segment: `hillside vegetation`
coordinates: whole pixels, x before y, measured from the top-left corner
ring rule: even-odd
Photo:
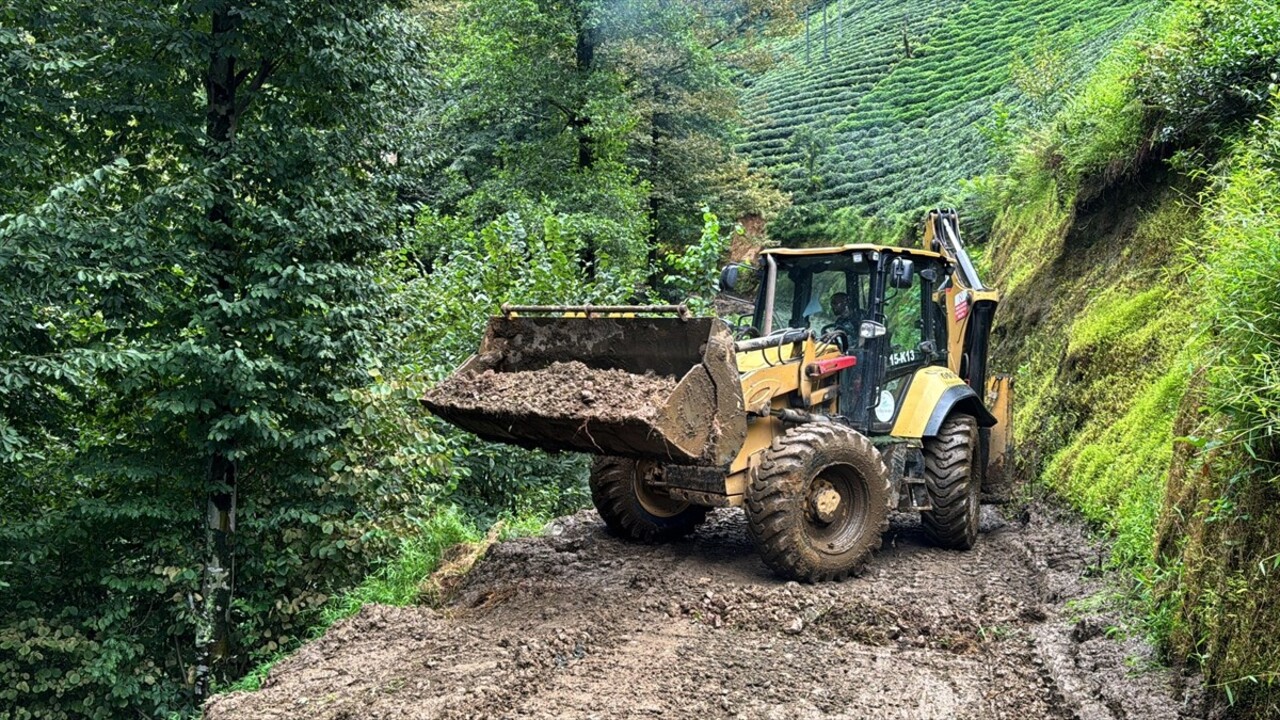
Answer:
[[[775,46],[783,61],[750,82],[744,94],[745,138],[740,147],[753,165],[767,170],[793,198],[793,207],[771,227],[772,235],[788,240],[825,236],[856,237],[867,232],[901,234],[923,209],[957,196],[960,181],[982,174],[1000,160],[1001,142],[1019,124],[1043,118],[1055,107],[1063,89],[1076,83],[1152,5],[1145,0],[1102,2],[1095,0],[911,0],[893,3],[847,0],[810,10],[809,29]]]
[[[1019,474],[1063,497],[1114,540],[1113,567],[1132,580],[1131,603],[1170,663],[1202,667],[1213,691],[1241,717],[1280,716],[1280,503],[1280,7],[1272,0],[1058,0],[835,0],[822,6],[795,0],[394,0],[341,4],[293,0],[155,4],[16,0],[0,5],[0,719],[195,717],[213,692],[261,682],[264,667],[364,604],[430,602],[428,576],[455,542],[529,532],[586,504],[584,458],[492,446],[424,414],[417,399],[475,349],[488,317],[503,304],[687,302],[703,310],[737,219],[784,242],[903,237],[926,205],[958,203],[991,284],[1004,289],[995,366],[1017,370]]]
[[[903,238],[924,207],[947,200],[961,204],[971,240],[991,240],[979,249],[992,283],[1006,293],[997,328],[997,365],[1017,372],[1015,416],[1019,476],[1050,488],[1114,538],[1112,564],[1133,579],[1131,600],[1168,661],[1204,669],[1211,689],[1238,717],[1280,717],[1280,645],[1258,640],[1280,635],[1280,364],[1280,215],[1280,7],[1255,0],[1176,4],[1156,10],[1151,3],[1017,3],[927,1],[892,4],[832,2],[811,12],[809,30],[776,45],[787,59],[747,83],[744,152],[792,194],[793,208],[770,228],[784,242]]]
[[[989,178],[987,203],[998,212],[988,260],[996,285],[1006,289],[998,364],[1017,369],[1019,385],[1015,422],[1023,477],[1038,478],[1116,538],[1112,562],[1130,573],[1147,632],[1161,642],[1170,661],[1202,667],[1212,690],[1240,717],[1280,716],[1280,603],[1280,374],[1275,349],[1280,346],[1280,151],[1280,8],[1271,3],[1240,0],[1218,3],[1180,3],[1165,9],[1116,48],[1046,126],[1024,137],[1009,172]]]

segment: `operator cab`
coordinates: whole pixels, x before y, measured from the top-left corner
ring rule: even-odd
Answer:
[[[849,245],[837,248],[777,249],[762,252],[762,277],[753,324],[764,336],[795,330],[810,330],[820,342],[838,347],[841,354],[855,356],[858,362],[840,377],[839,415],[853,426],[873,435],[889,434],[914,373],[927,365],[946,365],[947,329],[945,310],[934,298],[950,276],[943,256],[915,249],[865,245]]]

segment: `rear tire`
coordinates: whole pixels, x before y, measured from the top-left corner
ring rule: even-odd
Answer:
[[[950,549],[967,550],[973,547],[978,537],[981,490],[978,477],[974,473],[974,461],[978,438],[977,421],[970,415],[954,414],[945,421],[936,437],[924,439],[925,477],[927,490],[933,510],[921,512],[923,528],[938,546]]]
[[[887,528],[890,490],[887,471],[879,453],[867,437],[843,426],[813,423],[791,429],[775,441],[766,452],[758,473],[746,490],[745,507],[749,530],[766,565],[783,578],[812,582],[841,579],[862,569],[873,550],[880,546],[882,532]]]
[[[601,457],[593,463],[589,480],[593,503],[610,531],[617,536],[645,542],[656,542],[675,539],[690,534],[705,518],[710,508],[673,499],[657,489],[646,486],[645,479],[662,474],[661,464],[652,461],[613,457]]]

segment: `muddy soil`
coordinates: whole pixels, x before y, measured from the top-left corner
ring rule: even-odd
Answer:
[[[610,538],[594,513],[586,512],[554,522],[545,536],[496,544],[442,609],[369,606],[273,669],[262,691],[216,697],[206,709],[209,720],[280,718],[753,718],[1167,720],[1204,716],[1197,682],[1156,667],[1150,648],[1136,640],[1116,639],[1114,616],[1088,611],[1103,586],[1098,569],[1104,556],[1076,523],[1048,509],[1034,508],[1009,522],[987,507],[979,547],[964,554],[930,547],[912,516],[898,516],[864,576],[841,582],[805,586],[773,578],[753,552],[740,511],[717,511],[692,539],[663,546],[641,546]]]
[[[554,363],[541,370],[497,373],[491,370],[450,377],[428,392],[426,400],[458,409],[502,416],[521,414],[553,418],[576,418],[615,421],[633,418],[650,419],[664,406],[677,385],[677,379],[650,374],[638,375],[615,369],[592,369],[579,361]]]

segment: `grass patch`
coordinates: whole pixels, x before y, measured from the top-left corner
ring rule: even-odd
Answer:
[[[1171,478],[1168,511],[1161,528],[1156,619],[1172,653],[1199,661],[1211,686],[1245,717],[1280,717],[1280,644],[1259,640],[1280,637],[1280,461],[1280,297],[1280,218],[1274,211],[1280,203],[1280,95],[1273,100],[1272,116],[1255,122],[1251,136],[1237,144],[1227,168],[1207,193],[1204,261],[1196,277],[1203,287],[1208,343],[1204,357],[1207,368],[1194,411],[1186,414],[1183,443]]]
[[[458,544],[478,542],[483,536],[472,520],[452,505],[416,522],[417,527],[405,537],[396,555],[370,575],[357,587],[333,599],[320,616],[321,633],[335,622],[354,615],[366,604],[373,603],[400,606],[414,604],[422,598],[422,584],[439,566],[446,550]]]
[[[1045,480],[1095,523],[1113,534],[1112,564],[1128,567],[1144,566],[1152,562],[1154,529],[1164,495],[1164,484],[1172,457],[1175,418],[1187,383],[1187,371],[1176,368],[1137,392],[1128,411],[1122,417],[1096,417],[1077,433],[1069,445],[1053,457],[1044,472]]]
[[[1144,344],[1152,331],[1150,319],[1158,316],[1169,300],[1167,287],[1156,286],[1134,295],[1120,288],[1107,288],[1090,303],[1089,310],[1069,328],[1067,355],[1081,354],[1103,346],[1114,345],[1139,346]]]

